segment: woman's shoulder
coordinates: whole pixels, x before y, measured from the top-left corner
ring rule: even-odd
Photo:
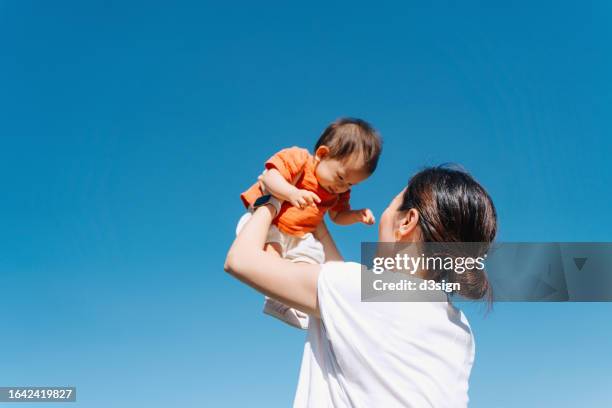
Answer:
[[[360,273],[362,265],[360,263],[349,261],[330,261],[322,264],[322,272],[324,269],[328,273],[337,273],[340,271],[353,271],[353,273]]]
[[[329,284],[345,286],[353,285],[360,282],[360,276],[362,265],[356,262],[335,261],[331,261],[323,264],[320,271],[319,280]]]
[[[358,296],[360,292],[360,280],[361,264],[355,262],[333,261],[322,264],[318,280],[318,287],[319,297],[326,297],[332,295],[335,297],[340,296],[354,298]]]

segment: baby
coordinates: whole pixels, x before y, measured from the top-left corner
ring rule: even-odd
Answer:
[[[348,225],[360,222],[371,226],[376,221],[370,209],[352,210],[349,202],[351,187],[368,178],[375,170],[382,148],[381,138],[368,123],[359,119],[346,118],[338,120],[327,127],[316,143],[313,155],[303,148],[293,147],[282,150],[270,158],[265,164],[265,171],[258,181],[240,196],[249,211],[239,220],[237,234],[250,217],[253,206],[268,200],[267,194],[284,201],[268,233],[266,250],[294,262],[325,263],[325,257],[322,244],[312,234],[324,218],[325,213],[329,213],[331,220],[340,225]],[[273,299],[266,298],[264,312],[300,328],[307,328],[308,316]]]

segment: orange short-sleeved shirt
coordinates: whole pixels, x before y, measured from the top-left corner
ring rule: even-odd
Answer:
[[[288,202],[283,203],[280,212],[273,222],[281,231],[291,236],[302,236],[309,232],[313,232],[324,217],[325,213],[329,210],[340,212],[350,209],[350,190],[340,194],[330,193],[319,184],[315,174],[315,158],[305,149],[297,147],[291,147],[280,151],[270,158],[265,164],[266,169],[276,169],[288,182],[292,183],[298,175],[302,174],[295,184],[297,188],[314,192],[320,197],[321,201],[316,207],[312,206],[302,209],[294,207]],[[241,194],[242,201],[247,209],[258,198],[263,195],[260,183],[258,182]]]

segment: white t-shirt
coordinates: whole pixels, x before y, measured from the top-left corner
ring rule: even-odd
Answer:
[[[469,324],[463,313],[448,302],[361,302],[360,281],[361,264],[349,262],[331,262],[322,266],[318,282],[318,297],[321,319],[311,317],[293,408],[359,407],[370,408],[413,407],[466,407],[468,402],[468,380],[474,359],[475,345]]]

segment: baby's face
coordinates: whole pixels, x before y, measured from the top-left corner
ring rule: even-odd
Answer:
[[[350,158],[346,160],[328,159],[324,157],[320,159],[315,170],[316,177],[322,187],[331,193],[338,194],[345,192],[355,185],[368,178],[370,174],[365,170],[362,161],[358,159],[352,159]]]

